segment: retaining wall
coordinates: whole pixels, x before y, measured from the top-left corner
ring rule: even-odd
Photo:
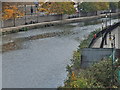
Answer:
[[[60,20],[61,19],[61,15],[49,15],[41,16],[37,15],[39,16],[35,15],[27,15],[25,18],[25,16],[20,18],[16,18],[15,21],[15,26],[25,25],[25,23],[28,24],[32,23],[30,22],[36,23],[34,22],[38,22],[38,23],[51,21]],[[3,28],[8,27],[13,27],[14,25],[14,19],[10,19],[8,20],[4,20],[3,23],[3,27],[2,25]],[[64,16],[63,17],[64,19]]]
[[[112,51],[112,48],[84,48],[83,50],[82,48],[81,58],[82,62],[81,60],[81,66],[80,64],[81,68],[87,68],[91,66],[93,64],[98,62],[104,58],[108,58],[112,53],[113,49]],[[116,49],[116,53],[115,54],[116,58],[120,58],[120,49]]]
[[[27,30],[34,29],[42,27],[45,27],[59,25],[69,23],[77,22],[81,22],[95,19],[98,19],[102,17],[106,17],[105,16],[104,14],[96,16],[83,17],[68,19],[64,19],[66,18],[66,16],[63,17],[65,18],[61,20],[53,21],[55,20],[48,22],[47,21],[45,22],[32,24],[24,25],[22,25],[14,27],[2,28],[1,32],[4,34],[15,33],[15,32],[24,31],[24,29]],[[119,15],[115,13],[115,14],[112,15],[114,16]]]

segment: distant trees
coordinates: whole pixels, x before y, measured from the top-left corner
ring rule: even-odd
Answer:
[[[24,16],[24,13],[19,11],[16,5],[12,5],[9,3],[3,3],[3,12],[2,10],[3,16],[2,14],[4,20],[5,19],[9,19],[16,18],[20,16]]]
[[[76,11],[73,4],[75,3],[72,2],[47,2],[43,4],[42,5],[41,7],[45,9],[45,12],[46,10],[48,14],[53,14],[51,13],[58,14],[72,14],[76,12]]]
[[[114,11],[119,8],[120,10],[120,2],[84,2],[80,4],[79,7],[82,13],[83,11],[83,13],[94,12],[104,10],[109,10],[109,9],[113,11]]]
[[[110,2],[109,4],[109,8],[113,11],[117,9],[118,7],[118,2]]]
[[[79,7],[82,11],[83,12],[94,12],[100,10],[107,10],[109,7],[109,3],[107,2],[84,2],[80,4]]]
[[[120,0],[118,3],[118,7],[120,10]]]
[[[60,15],[65,14],[72,14],[76,12],[75,8],[74,7],[74,3],[72,2],[49,2],[43,3],[45,2],[39,2],[38,11],[43,12],[45,12],[45,14],[62,14]],[[5,2],[7,3],[3,3],[3,12],[2,10],[3,14],[3,19],[9,19],[16,18],[20,16],[24,16],[24,12],[22,12],[18,9],[17,5],[19,4],[17,3],[13,3]],[[20,3],[20,5],[25,5],[22,3]],[[32,2],[31,5],[33,4]],[[30,4],[29,2],[28,4]]]
[[[37,8],[38,8],[38,11],[43,12],[45,12],[45,14],[62,14],[60,15],[65,14],[72,14],[76,13],[76,10],[74,6],[75,3],[73,2],[39,2],[39,4]],[[81,3],[78,7],[80,11],[81,9],[81,12],[85,13],[92,12],[97,12],[99,10],[107,10],[109,9],[114,10],[118,8],[120,8],[120,4],[119,4],[116,2],[85,2]],[[6,3],[4,2],[2,6],[3,10],[2,13],[3,11],[3,19],[9,19],[16,18],[20,16],[20,17],[24,16],[24,12],[21,12],[18,8],[17,6],[20,5],[24,5],[24,4],[28,5],[32,5],[35,3],[31,2],[27,3],[29,2],[24,3],[22,2],[17,3],[16,1],[16,3],[6,2]]]

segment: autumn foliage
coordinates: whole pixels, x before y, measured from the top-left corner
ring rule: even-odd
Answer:
[[[17,7],[18,6],[12,5],[5,5],[3,8],[3,17],[2,15],[3,19],[8,20],[6,19],[11,19],[19,17],[24,16],[24,13],[20,12]]]

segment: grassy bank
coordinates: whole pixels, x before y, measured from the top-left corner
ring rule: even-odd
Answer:
[[[73,56],[73,58],[71,60],[71,65],[68,65],[67,68],[69,72],[69,69],[70,67],[75,70],[79,70],[81,61],[81,57],[80,59],[81,55],[81,49],[86,48],[88,47],[90,43],[93,38],[94,34],[98,33],[100,30],[101,29],[97,29],[97,30],[90,33],[87,38],[82,41],[79,46],[77,50],[78,51],[74,51]]]
[[[64,87],[61,88],[111,88],[109,87],[115,88],[119,87],[120,84],[119,83],[117,73],[119,69],[120,71],[120,67],[117,66],[120,66],[120,60],[119,60],[114,64],[115,66],[114,70],[113,74],[114,72],[114,77],[115,77],[113,81],[114,82],[112,85],[112,69],[111,65],[112,61],[110,57],[105,58],[99,62],[94,64],[89,68],[85,69],[81,69],[80,66],[81,60],[80,56],[81,58],[81,49],[83,48],[87,48],[92,39],[94,34],[100,31],[100,29],[97,30],[92,32],[91,32],[87,38],[81,42],[79,47],[77,51],[74,51],[73,58],[71,60],[71,64],[66,67],[67,71],[68,71],[68,75],[66,81],[64,83]]]

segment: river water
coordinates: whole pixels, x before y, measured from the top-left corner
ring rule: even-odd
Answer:
[[[64,80],[66,79],[67,75],[66,68],[67,64],[70,64],[70,60],[72,57],[73,51],[77,50],[78,47],[81,41],[88,36],[89,33],[99,28],[101,28],[101,19],[99,20],[97,20],[85,22],[72,23],[63,25],[49,27],[36,29],[24,32],[20,32],[3,36],[3,43],[7,43],[8,42],[13,41],[16,39],[27,37],[35,35],[43,34],[48,33],[58,32],[62,32],[64,33],[51,37],[44,38],[33,40],[32,40],[17,42],[19,43],[21,48],[9,51],[4,52],[2,55],[2,84],[3,88],[55,88],[64,84]],[[113,19],[112,22],[112,23],[117,22],[117,19]]]

